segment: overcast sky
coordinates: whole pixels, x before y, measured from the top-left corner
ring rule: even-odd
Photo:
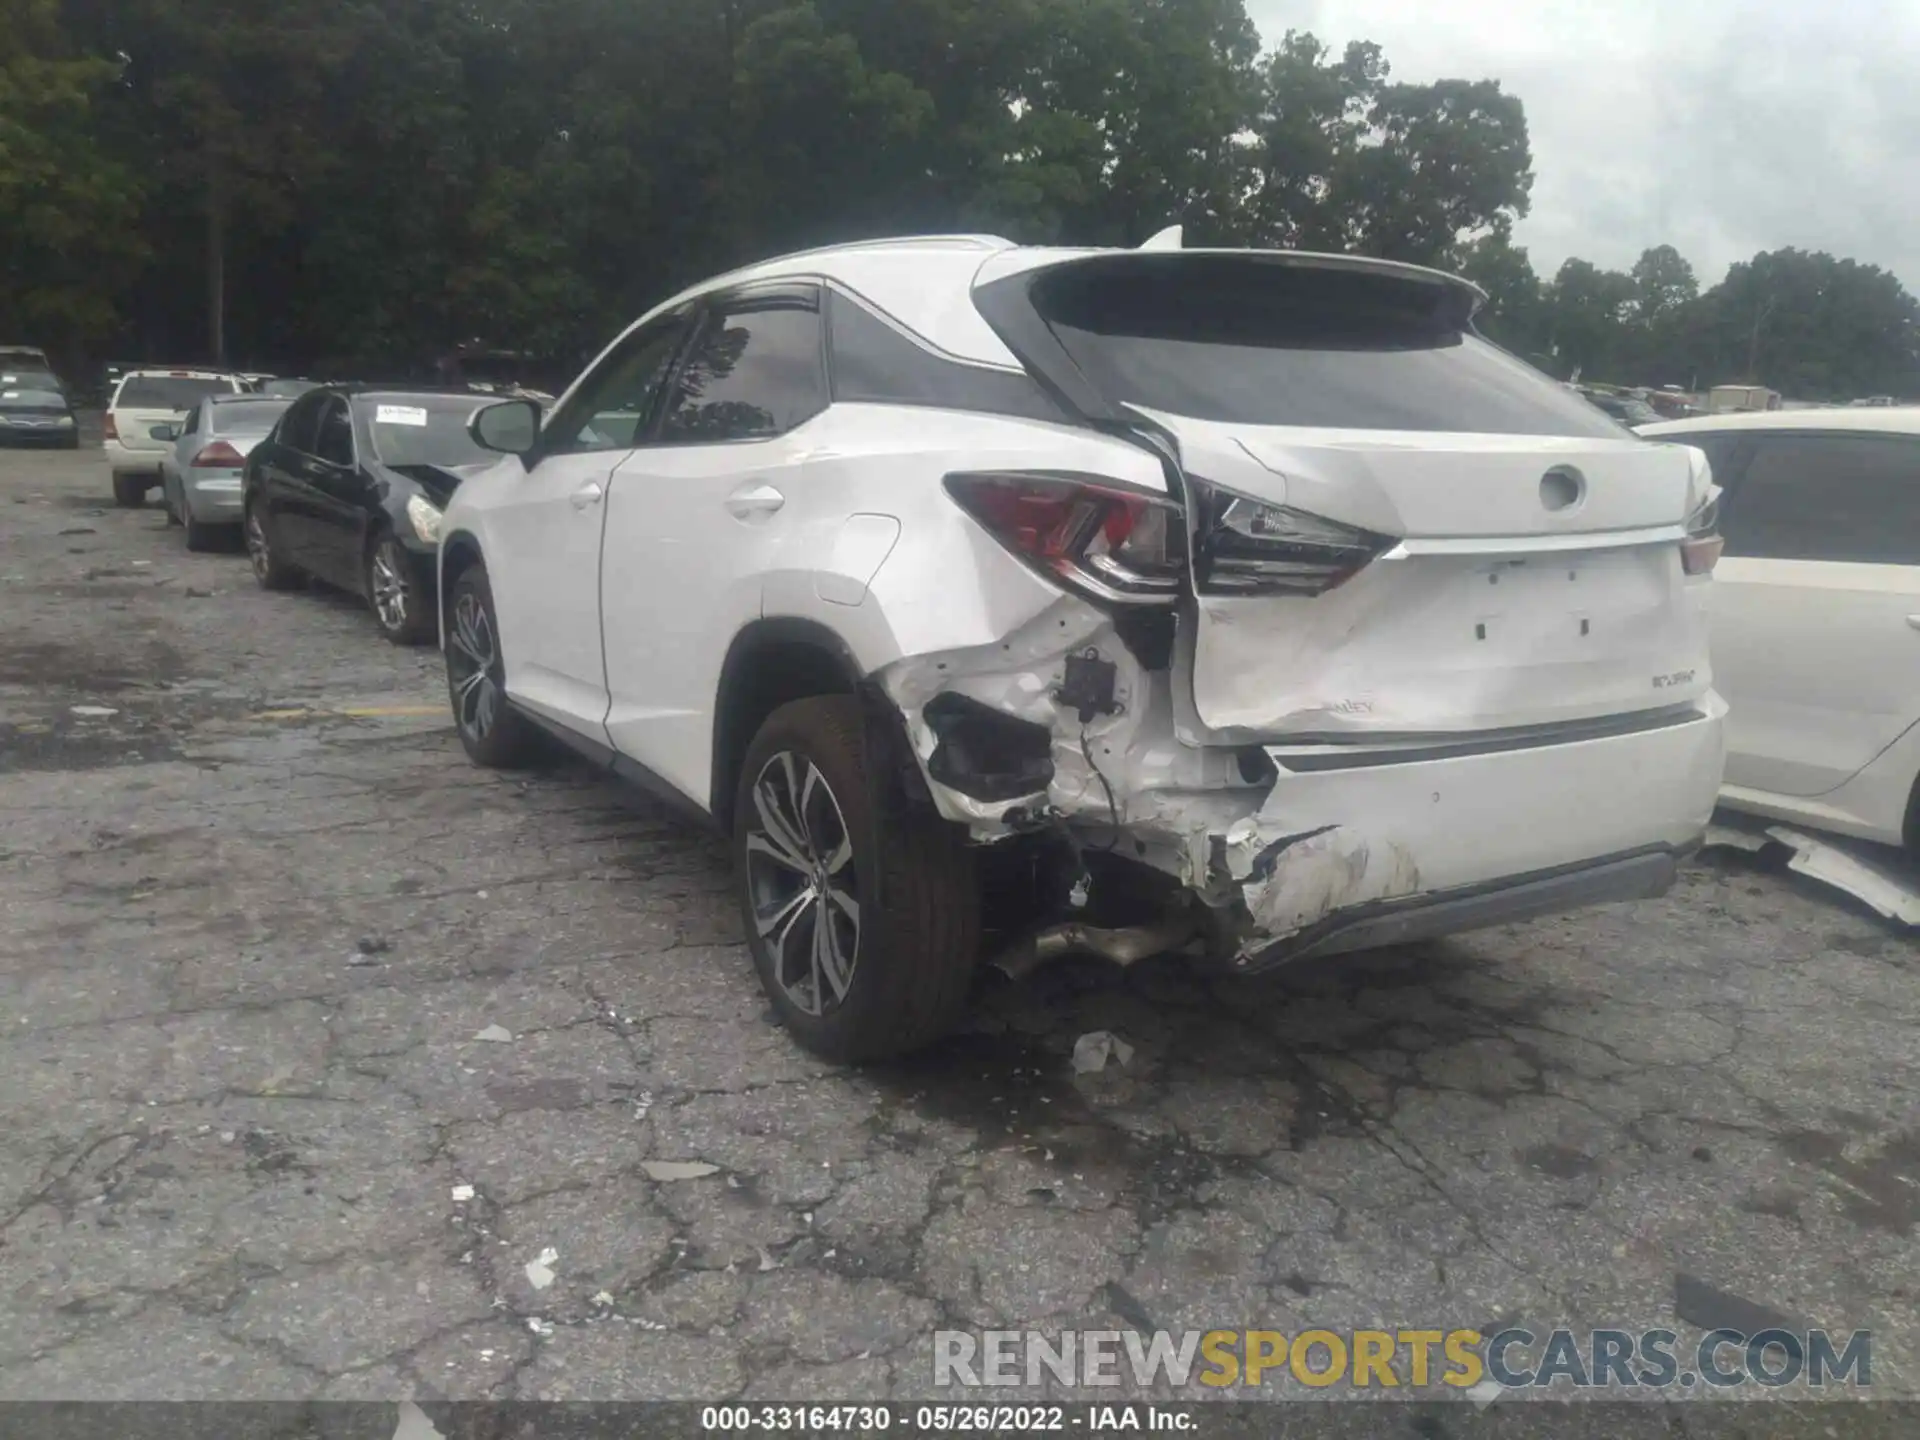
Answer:
[[[1543,278],[1571,254],[1623,270],[1648,246],[1671,242],[1692,262],[1704,287],[1718,282],[1731,262],[1791,244],[1882,265],[1920,294],[1920,0],[1586,0],[1246,0],[1247,10],[1271,46],[1290,28],[1310,31],[1339,50],[1352,38],[1379,42],[1395,79],[1496,78],[1525,104],[1535,171],[1531,213],[1516,232]]]

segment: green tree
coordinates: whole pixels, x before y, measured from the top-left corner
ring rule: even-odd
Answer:
[[[139,230],[141,196],[131,171],[106,154],[95,127],[96,100],[115,75],[113,63],[77,53],[60,26],[57,0],[0,0],[0,32],[7,46],[0,54],[0,335],[54,349],[68,361],[105,338],[120,320],[116,300],[136,272],[144,249]]]
[[[1477,328],[1491,339],[1536,364],[1551,368],[1552,357],[1546,353],[1546,307],[1540,283],[1525,248],[1513,245],[1509,226],[1501,222],[1487,233],[1461,248],[1457,271],[1487,293],[1488,299],[1476,319]]]

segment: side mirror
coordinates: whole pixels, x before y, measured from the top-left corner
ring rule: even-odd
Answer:
[[[541,417],[540,407],[533,401],[510,400],[484,406],[474,412],[468,423],[468,431],[472,439],[483,448],[503,453],[524,456],[533,450],[538,437]]]
[[[179,431],[172,424],[162,424],[149,427],[149,434],[152,439],[165,442],[176,441],[179,437]]]

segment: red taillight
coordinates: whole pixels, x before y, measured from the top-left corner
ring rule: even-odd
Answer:
[[[1041,473],[953,473],[945,479],[949,494],[998,541],[1037,569],[1097,598],[1127,604],[1171,604],[1179,587],[1184,540],[1178,523],[1180,512],[1167,498],[1125,488],[1114,482]]]
[[[119,437],[115,418],[110,411],[104,418],[103,438],[117,441]]]
[[[1722,553],[1724,546],[1723,538],[1717,534],[1690,536],[1680,544],[1684,572],[1689,575],[1702,575],[1711,573]]]
[[[192,467],[209,468],[238,468],[245,462],[242,454],[224,440],[215,440],[197,453],[191,462]]]

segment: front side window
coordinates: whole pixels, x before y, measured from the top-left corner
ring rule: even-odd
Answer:
[[[664,443],[700,443],[763,438],[784,434],[821,412],[827,403],[817,291],[808,298],[793,297],[723,300],[709,311],[687,359],[677,376],[659,436]]]
[[[1730,556],[1907,565],[1920,564],[1920,437],[1840,434],[1774,434],[1756,437],[1753,452],[1721,505],[1720,527]]]
[[[351,466],[354,461],[354,452],[351,421],[345,401],[338,397],[329,397],[322,411],[314,449],[315,456],[330,465]]]
[[[311,394],[293,405],[278,425],[276,433],[277,443],[290,449],[305,454],[313,453],[316,433],[321,410],[330,397],[323,394]]]
[[[658,399],[659,390],[679,350],[687,322],[687,312],[683,311],[661,318],[629,336],[593,371],[543,429],[541,450],[547,454],[569,454],[630,449],[641,441]]]

